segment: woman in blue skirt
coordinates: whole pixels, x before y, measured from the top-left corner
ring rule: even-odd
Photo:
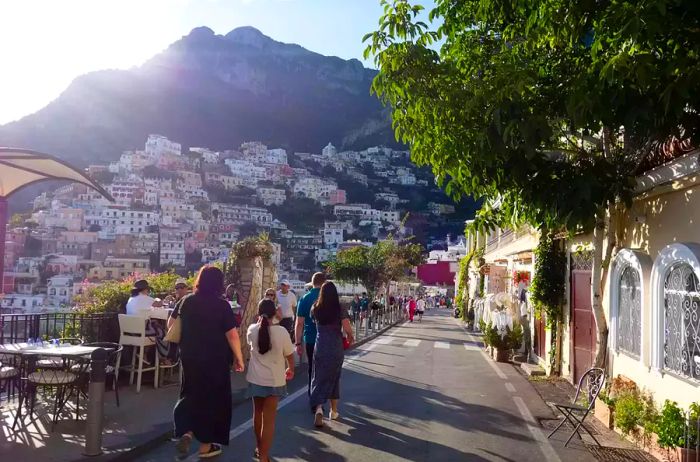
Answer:
[[[286,394],[286,381],[291,380],[294,374],[294,348],[287,330],[278,324],[276,303],[272,300],[267,298],[260,301],[258,307],[258,322],[249,327],[247,333],[247,341],[251,353],[247,376],[249,384],[249,393],[253,400],[254,412],[253,418],[256,443],[255,455],[262,462],[268,462],[274,434],[275,421],[279,399]]]
[[[347,340],[346,345],[351,345],[354,341],[352,329],[347,310],[342,309],[336,287],[332,282],[328,281],[321,286],[319,298],[312,308],[311,315],[317,326],[317,336],[314,352],[310,399],[312,408],[315,409],[314,422],[315,427],[323,427],[323,404],[329,399],[331,407],[329,417],[331,421],[339,418],[338,403],[340,396],[340,378],[344,356],[343,331]]]

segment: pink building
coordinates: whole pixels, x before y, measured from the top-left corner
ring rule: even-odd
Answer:
[[[346,204],[346,191],[342,189],[338,189],[330,192],[329,195],[329,205]]]

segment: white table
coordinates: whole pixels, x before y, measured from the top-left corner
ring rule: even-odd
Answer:
[[[170,315],[173,310],[174,309],[164,308],[152,308],[148,313],[148,317],[151,319],[156,319],[167,320],[170,316]]]

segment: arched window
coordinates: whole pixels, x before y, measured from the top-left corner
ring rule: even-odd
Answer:
[[[660,253],[655,262],[652,277],[654,287],[657,291],[654,297],[653,316],[654,325],[653,331],[654,337],[653,341],[655,350],[654,366],[684,378],[700,382],[700,246],[696,244],[674,244],[668,246]]]
[[[666,277],[664,285],[664,328],[665,334],[663,364],[663,368],[689,378],[700,380],[700,297],[698,276],[694,272],[692,267],[686,263],[678,263],[673,266]]]
[[[649,291],[648,277],[651,271],[651,259],[647,254],[637,250],[627,249],[621,249],[616,256],[612,266],[610,285],[610,299],[611,315],[610,332],[611,346],[615,352],[646,360],[643,345],[644,332],[643,327],[643,306],[649,306],[647,299]]]
[[[640,274],[635,268],[628,266],[623,270],[619,280],[619,289],[617,326],[616,333],[616,345],[619,350],[637,357],[641,355],[641,312],[642,308]]]

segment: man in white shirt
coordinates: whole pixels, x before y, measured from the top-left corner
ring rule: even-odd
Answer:
[[[151,288],[146,280],[139,280],[135,282],[131,292],[131,296],[126,305],[126,315],[140,316],[145,318],[149,318],[149,313],[153,306],[156,300],[149,295]]]
[[[294,318],[297,305],[297,299],[294,293],[290,291],[290,283],[287,279],[281,281],[280,288],[277,293],[277,302],[280,308],[281,314],[281,318],[279,325],[283,327],[288,331],[293,343],[294,341]]]

